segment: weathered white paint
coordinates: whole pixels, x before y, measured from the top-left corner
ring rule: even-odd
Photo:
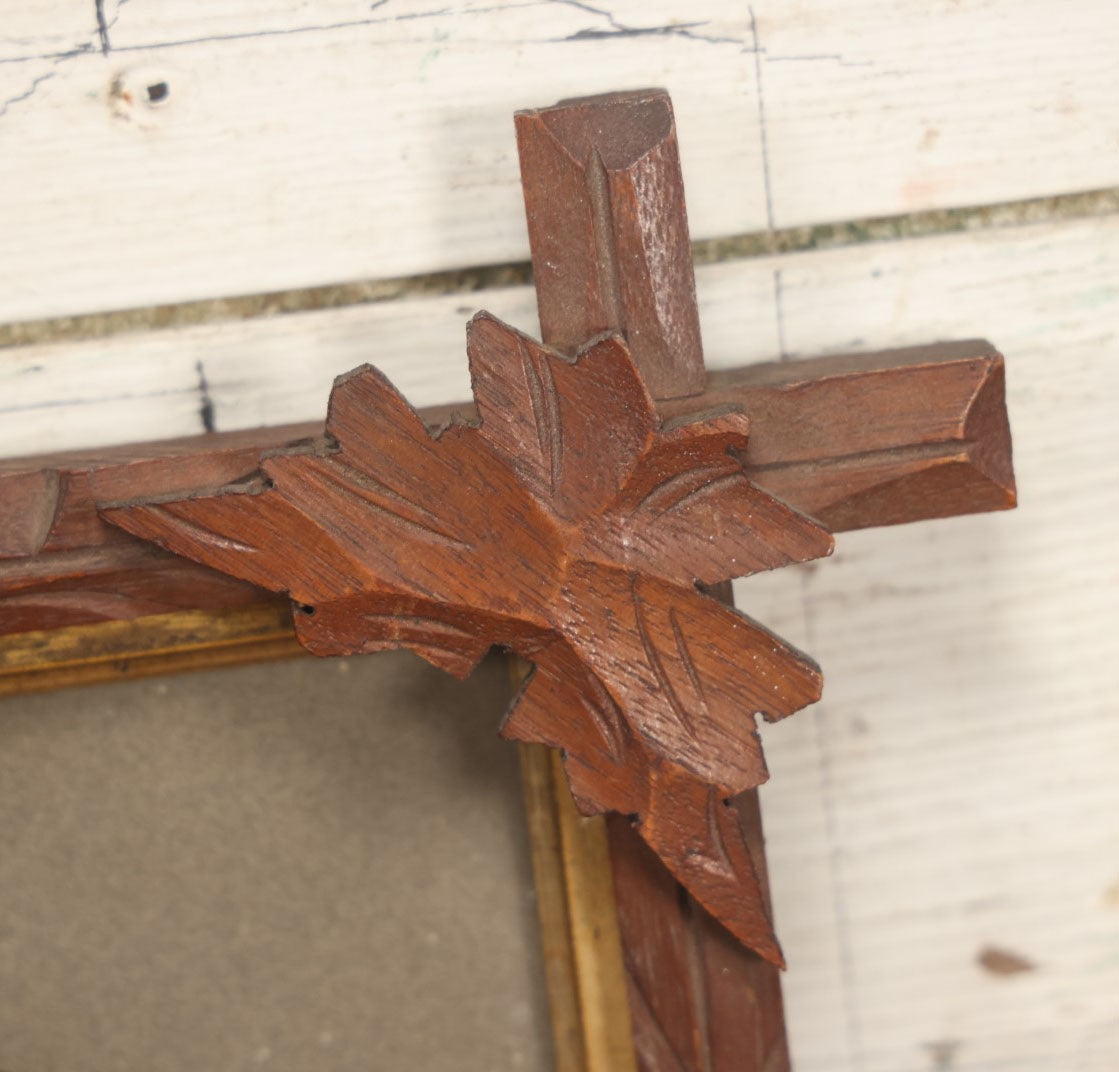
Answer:
[[[538,336],[534,289],[522,286],[432,298],[407,300],[121,336],[82,342],[12,348],[0,353],[0,457],[201,433],[201,383],[204,376],[217,431],[321,419],[332,380],[341,372],[367,361],[384,370],[416,406],[470,398],[470,384],[465,349],[465,323],[482,308]],[[697,272],[708,365],[727,368],[776,356],[778,350],[772,274],[764,264],[704,266]]]
[[[522,259],[527,256],[510,111],[570,95],[651,84],[667,85],[676,103],[693,233],[700,238],[800,223],[1003,200],[1119,183],[1119,23],[1110,0],[1060,5],[1044,0],[803,0],[618,2],[477,0],[448,7],[409,0],[329,0],[272,4],[105,2],[107,54],[102,55],[93,6],[36,2],[5,13],[0,48],[0,322]],[[169,93],[153,105],[147,87],[164,83]]]
[[[825,669],[825,700],[818,708],[762,731],[773,776],[762,795],[778,924],[791,966],[786,986],[791,1034],[801,1072],[1110,1071],[1119,1066],[1119,713],[1111,678],[1119,647],[1119,428],[1113,414],[1119,391],[1119,220],[784,257],[779,263],[785,344],[799,354],[985,333],[1005,351],[1020,503],[1018,511],[840,535],[833,560],[739,583],[739,606],[811,651]],[[990,944],[1035,962],[1035,971],[1000,978],[980,968],[975,957]]]
[[[0,322],[518,259],[527,255],[509,110],[607,88],[663,83],[676,102],[693,234],[704,237],[803,223],[997,201],[1119,183],[1119,22],[1111,0],[782,0],[606,3],[472,1],[445,12],[414,0],[272,4],[105,2],[109,55],[101,54],[93,7],[31,1],[6,13],[0,33]],[[1006,352],[1020,510],[841,536],[833,560],[741,583],[742,608],[815,654],[828,676],[824,704],[764,731],[773,779],[763,793],[779,928],[791,965],[785,993],[799,1072],[1114,1072],[1119,1060],[1119,724],[1110,671],[1119,653],[1119,421],[1119,219],[1105,219],[722,264],[697,272],[709,365],[983,335]],[[319,417],[333,375],[366,359],[378,363],[417,404],[467,397],[463,321],[479,306],[534,331],[532,291],[515,288],[0,352],[0,456],[200,432],[200,365],[220,430]],[[1026,956],[1037,970],[997,978],[975,963],[986,944]],[[166,104],[145,104],[148,85],[168,83]]]
[[[816,656],[828,679],[823,705],[763,731],[773,777],[763,795],[780,932],[792,967],[785,982],[790,1026],[799,1072],[923,1072],[940,1068],[981,1072],[1112,1072],[1119,1060],[1119,717],[1112,685],[1119,615],[1119,426],[1113,414],[1119,387],[1119,220],[1109,218],[716,265],[699,271],[703,326],[711,365],[726,366],[787,352],[796,355],[986,334],[1006,353],[1021,507],[1015,512],[841,535],[832,561],[749,580],[738,587],[741,607]],[[316,417],[333,374],[366,359],[376,361],[418,402],[467,396],[461,322],[480,304],[532,331],[531,291],[518,288],[462,297],[417,300],[7,352],[2,397],[70,404],[5,414],[3,453],[197,431],[197,360],[203,361],[220,429]],[[988,944],[1019,953],[1038,965],[1034,972],[999,978],[977,966],[976,956]]]

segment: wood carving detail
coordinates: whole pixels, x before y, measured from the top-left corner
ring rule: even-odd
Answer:
[[[614,811],[607,824],[637,1060],[642,1071],[777,1072],[788,1067],[756,788],[765,776],[754,719],[780,717],[817,698],[821,681],[813,663],[731,608],[728,578],[830,553],[830,532],[1013,507],[1015,495],[1002,357],[981,340],[705,372],[678,147],[669,95],[656,89],[600,95],[516,114],[517,138],[543,340],[566,358],[482,314],[467,335],[477,405],[441,406],[418,415],[368,366],[338,380],[327,423],[271,428],[0,462],[0,635],[150,614],[183,607],[227,610],[268,600],[277,621],[288,621],[280,593],[290,593],[300,640],[319,655],[408,647],[451,673],[466,676],[492,643],[521,652],[536,664],[502,727],[504,735],[559,746],[580,809]],[[453,412],[471,415],[432,433]],[[764,958],[741,948],[720,923]]]
[[[514,650],[536,664],[501,729],[506,737],[561,747],[573,794],[584,813],[614,811],[633,816],[642,836],[686,887],[742,941],[776,963],[781,957],[736,812],[725,800],[767,778],[754,720],[783,718],[819,698],[821,681],[816,664],[762,627],[704,593],[701,586],[831,554],[833,539],[825,528],[753,485],[742,472],[749,420],[733,405],[662,420],[620,336],[602,335],[569,359],[483,313],[469,323],[467,343],[478,420],[455,420],[434,434],[381,373],[366,365],[336,380],[323,440],[263,455],[258,473],[234,484],[186,497],[102,505],[103,516],[139,537],[258,585],[291,594],[301,643],[317,654],[361,653],[403,646],[457,676],[466,676],[494,643]]]
[[[1015,496],[1001,357],[987,342],[972,341],[861,355],[841,355],[710,372],[703,394],[657,403],[661,420],[683,420],[702,411],[734,405],[750,414],[750,437],[744,460],[748,479],[835,532],[1014,506]],[[261,589],[155,548],[100,520],[95,504],[130,497],[182,497],[197,488],[218,486],[255,468],[262,453],[322,439],[323,422],[216,434],[188,439],[0,461],[0,635],[191,608],[227,610],[269,599]],[[471,410],[470,402],[420,411],[427,425],[444,423],[451,413]]]

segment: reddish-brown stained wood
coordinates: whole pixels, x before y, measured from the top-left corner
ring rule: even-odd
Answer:
[[[709,374],[704,394],[657,405],[664,421],[725,405],[741,406],[750,416],[751,435],[745,453],[745,471],[754,483],[835,531],[1010,507],[1015,501],[1001,357],[985,342],[963,342],[870,354],[774,363]],[[0,460],[0,634],[169,611],[186,606],[208,609],[242,606],[251,598],[244,585],[216,572],[148,549],[97,516],[94,498],[116,499],[132,493],[157,496],[237,479],[253,470],[263,450],[322,439],[322,424],[303,424],[33,458]],[[422,411],[431,425],[457,411],[470,418],[474,407],[468,404]],[[105,600],[113,592],[130,598]],[[126,593],[117,585],[127,575]]]
[[[215,437],[204,437],[83,452],[43,459],[44,466],[10,459],[0,463],[0,635],[140,617],[188,609],[227,610],[261,603],[269,597],[256,587],[139,541],[103,521],[96,512],[95,499],[133,494],[166,494],[203,484],[231,480],[256,467],[262,448],[300,437],[300,431],[277,429]]]
[[[748,441],[746,416],[728,406],[662,421],[620,337],[593,340],[573,360],[548,349],[484,313],[468,329],[468,352],[479,422],[454,422],[434,436],[383,376],[367,366],[337,379],[323,440],[267,454],[257,475],[213,491],[102,505],[102,516],[135,535],[252,583],[291,594],[299,639],[316,654],[356,653],[405,646],[456,675],[467,675],[492,643],[529,657],[536,664],[502,730],[505,736],[562,747],[574,796],[584,813],[615,811],[637,816],[640,834],[671,870],[739,939],[771,960],[780,960],[752,858],[743,845],[736,812],[722,801],[766,778],[754,721],[784,717],[818,698],[821,678],[814,664],[768,631],[697,590],[696,586],[831,554],[831,533],[749,483],[738,460]]]
[[[98,516],[95,501],[135,495],[163,495],[233,480],[256,468],[262,451],[322,436],[322,423],[310,425],[293,425],[94,449],[28,459],[0,459],[0,561],[32,555],[133,542],[124,534]]]
[[[0,484],[5,502],[0,518],[0,554],[12,556],[29,556],[37,554],[43,547],[54,524],[59,493],[59,475],[56,470],[41,469],[13,474]]]
[[[693,394],[703,390],[704,369],[679,152],[671,102],[665,90],[651,89],[564,101],[550,108],[518,112],[515,120],[542,335],[548,344],[568,354],[599,333],[614,331],[624,335],[654,398]]]
[[[688,1068],[710,1072],[787,1072],[788,1056],[780,984],[772,953],[778,948],[773,936],[757,790],[741,795],[735,805],[687,772],[681,772],[662,796],[664,816],[641,817],[640,836],[631,816],[609,815],[608,834],[635,1052],[641,1072],[672,1072]],[[675,346],[655,322],[627,334],[644,339],[633,355],[656,397],[697,393],[698,325],[693,348]],[[729,878],[720,891],[735,903],[706,901],[719,917],[753,918],[755,931],[767,934],[768,961],[734,940],[664,868],[667,862],[678,879],[688,875],[687,865],[721,872]],[[576,242],[558,243],[544,249],[550,234],[532,245],[540,309],[562,309],[570,303],[561,273],[568,266],[560,258],[574,245],[576,260],[582,251]],[[526,125],[521,137],[522,180],[531,223],[535,201],[545,222],[556,227],[555,212],[538,194],[548,187],[550,161],[526,152],[526,143],[540,145],[539,126]],[[668,271],[657,261],[658,269],[667,276],[686,265],[687,275],[667,294],[677,309],[683,304],[687,322],[697,321],[689,251],[676,249]],[[561,116],[573,143],[593,138],[596,113],[577,103],[550,111]],[[544,340],[563,349],[571,344],[563,335],[567,325],[541,315]],[[686,228],[682,186],[676,181],[665,184],[676,194],[665,214]],[[635,124],[628,134],[638,140],[629,155],[641,156],[659,135]],[[733,606],[730,584],[712,585],[712,595]],[[688,859],[671,862],[663,852],[687,845]],[[654,259],[637,252],[633,259],[653,273]],[[619,309],[613,326],[627,331],[626,309]],[[610,242],[599,227],[597,243]],[[614,261],[608,248],[598,260]],[[663,853],[660,862],[647,846]]]
[[[612,866],[638,1064],[642,1072],[677,1072],[682,1069],[709,1072],[789,1072],[789,1056],[784,1026],[779,971],[770,963],[744,947],[694,901],[637,836],[625,816],[608,816]],[[751,792],[739,797],[736,806],[744,812],[757,811],[757,793]],[[743,830],[761,831],[757,814],[742,816]]]
[[[46,614],[53,593],[63,614],[136,614],[142,591],[109,604],[106,585],[146,564],[161,599],[177,590],[170,561],[108,531],[93,511],[95,502],[127,497],[105,515],[134,532],[295,599],[299,637],[323,654],[407,646],[451,672],[467,674],[492,641],[519,651],[537,664],[503,730],[508,735],[564,747],[566,771],[581,808],[627,814],[610,822],[637,1049],[643,1068],[786,1069],[779,986],[771,966],[743,950],[667,876],[632,831],[734,934],[775,964],[781,959],[771,928],[756,793],[740,793],[766,777],[752,719],[786,715],[819,695],[819,676],[811,661],[694,587],[829,553],[829,531],[1012,506],[1014,495],[1001,359],[986,343],[963,343],[858,357],[764,366],[704,378],[672,107],[661,90],[574,101],[517,116],[518,134],[544,337],[574,362],[483,316],[471,325],[470,354],[479,425],[455,424],[437,436],[371,368],[357,370],[336,383],[326,435],[271,453],[250,478],[229,484],[256,464],[252,433],[184,451],[181,468],[164,452],[0,467],[0,490],[13,506],[0,520],[0,610]],[[620,333],[662,406],[656,409],[620,337],[589,339],[605,330]],[[202,598],[240,599],[254,589],[221,584]],[[65,606],[68,581],[99,586]]]
[[[278,600],[258,587],[167,552],[134,538],[119,544],[37,556],[0,562],[0,636],[107,621],[121,621],[179,610],[231,610]]]
[[[1016,503],[1002,357],[988,342],[977,340],[794,363],[794,371],[785,363],[711,375],[704,398],[711,404],[738,402],[750,413],[753,433],[744,460],[752,479],[771,493],[812,515],[834,532],[1011,507]],[[670,413],[679,403],[664,405]]]

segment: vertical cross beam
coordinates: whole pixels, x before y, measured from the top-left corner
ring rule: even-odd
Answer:
[[[752,719],[783,717],[819,697],[819,668],[773,635],[701,594],[694,587],[830,553],[828,529],[766,492],[766,487],[842,529],[1014,505],[1000,358],[987,344],[973,342],[807,364],[756,368],[708,378],[704,392],[655,403],[619,331],[659,362],[660,391],[679,394],[671,374],[676,346],[649,336],[695,317],[692,267],[664,259],[688,235],[670,106],[657,91],[568,103],[558,124],[522,116],[522,146],[531,161],[534,137],[570,145],[548,164],[570,168],[567,188],[587,187],[581,242],[585,303],[614,333],[587,340],[574,361],[481,312],[469,323],[467,342],[478,419],[433,432],[380,372],[366,365],[336,380],[324,436],[260,456],[258,470],[232,483],[186,491],[176,462],[172,493],[96,502],[100,517],[168,549],[291,597],[303,645],[323,656],[407,647],[449,672],[465,677],[493,643],[530,658],[536,668],[501,727],[506,737],[564,748],[564,770],[583,812],[625,814],[675,877],[739,939],[776,964],[781,960],[768,913],[756,796],[728,800],[766,777]],[[643,1068],[778,1069],[788,1065],[775,975],[750,959],[663,874],[617,820],[612,835],[637,1047]],[[533,229],[557,257],[566,223],[551,191],[537,214],[526,188]],[[648,152],[631,142],[617,160],[597,143],[613,132],[652,131]],[[671,214],[673,241],[658,241],[661,212]],[[664,287],[653,319],[641,299]],[[627,263],[642,283],[626,298]]]
[[[517,113],[516,124],[522,178],[543,342],[569,354],[604,330],[621,332],[655,399],[699,394],[705,386],[693,266],[672,102],[662,89],[562,101],[554,107]],[[790,1066],[778,969],[738,943],[673,878],[624,817],[611,814],[607,824],[635,1047],[642,1072],[687,1068],[713,1072],[777,1072]],[[736,800],[741,825],[768,901],[758,794],[754,789]],[[731,602],[729,584],[721,594]]]
[[[622,333],[653,397],[663,399],[700,393],[706,385],[679,152],[671,103],[664,90],[646,90],[562,102],[554,107],[517,113],[516,126],[542,337],[546,344],[571,355],[588,340],[607,331]]]

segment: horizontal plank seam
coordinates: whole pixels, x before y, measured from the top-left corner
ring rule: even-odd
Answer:
[[[124,334],[400,300],[453,295],[532,284],[530,261],[443,270],[408,276],[336,284],[9,323],[0,326],[0,349],[53,342],[88,340]],[[694,263],[702,265],[919,238],[1028,226],[1048,222],[1061,222],[1119,214],[1119,185],[1106,188],[983,205],[960,207],[769,230],[693,241]]]

